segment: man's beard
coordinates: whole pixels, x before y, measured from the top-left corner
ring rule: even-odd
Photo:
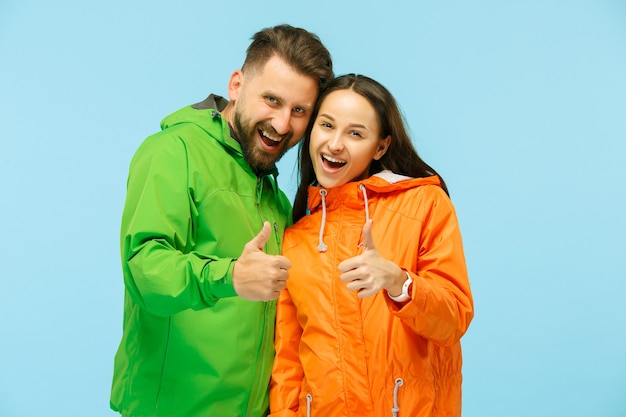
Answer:
[[[291,138],[291,133],[281,139],[281,143],[276,146],[280,148],[277,152],[271,153],[267,152],[256,143],[256,136],[259,134],[257,130],[263,130],[276,133],[269,123],[260,123],[253,125],[246,120],[239,112],[235,112],[233,123],[243,154],[244,158],[253,170],[258,173],[266,171],[272,168],[277,161],[283,156],[288,149],[288,144]]]

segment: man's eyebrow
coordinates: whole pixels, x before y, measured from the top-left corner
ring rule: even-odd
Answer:
[[[261,93],[262,97],[272,97],[284,104],[286,100],[280,95],[278,94],[268,90]],[[305,110],[306,111],[311,111],[314,106],[314,104],[310,103],[300,103],[302,104],[297,104],[292,107],[297,108],[301,108]]]

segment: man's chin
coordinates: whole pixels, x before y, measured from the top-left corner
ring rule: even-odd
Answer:
[[[246,156],[246,160],[255,172],[261,172],[266,171],[274,167],[276,162],[280,159],[285,152],[276,152],[275,154],[271,154],[266,152],[260,152],[258,151]]]

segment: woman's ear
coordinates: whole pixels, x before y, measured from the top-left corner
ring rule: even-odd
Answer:
[[[230,101],[236,101],[238,98],[241,91],[243,85],[244,77],[242,70],[235,70],[231,75],[228,85],[228,94]]]
[[[379,142],[378,148],[375,154],[373,159],[375,160],[379,160],[384,156],[388,149],[391,142],[391,137],[389,134],[388,136]]]

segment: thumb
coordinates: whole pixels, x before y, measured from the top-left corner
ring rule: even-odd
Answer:
[[[376,250],[376,248],[372,235],[372,219],[368,219],[370,220],[367,220],[362,229],[363,241],[362,243],[364,250]]]
[[[271,230],[269,222],[265,221],[262,229],[250,242],[254,247],[262,251],[263,251],[265,245],[269,239],[271,234]]]

